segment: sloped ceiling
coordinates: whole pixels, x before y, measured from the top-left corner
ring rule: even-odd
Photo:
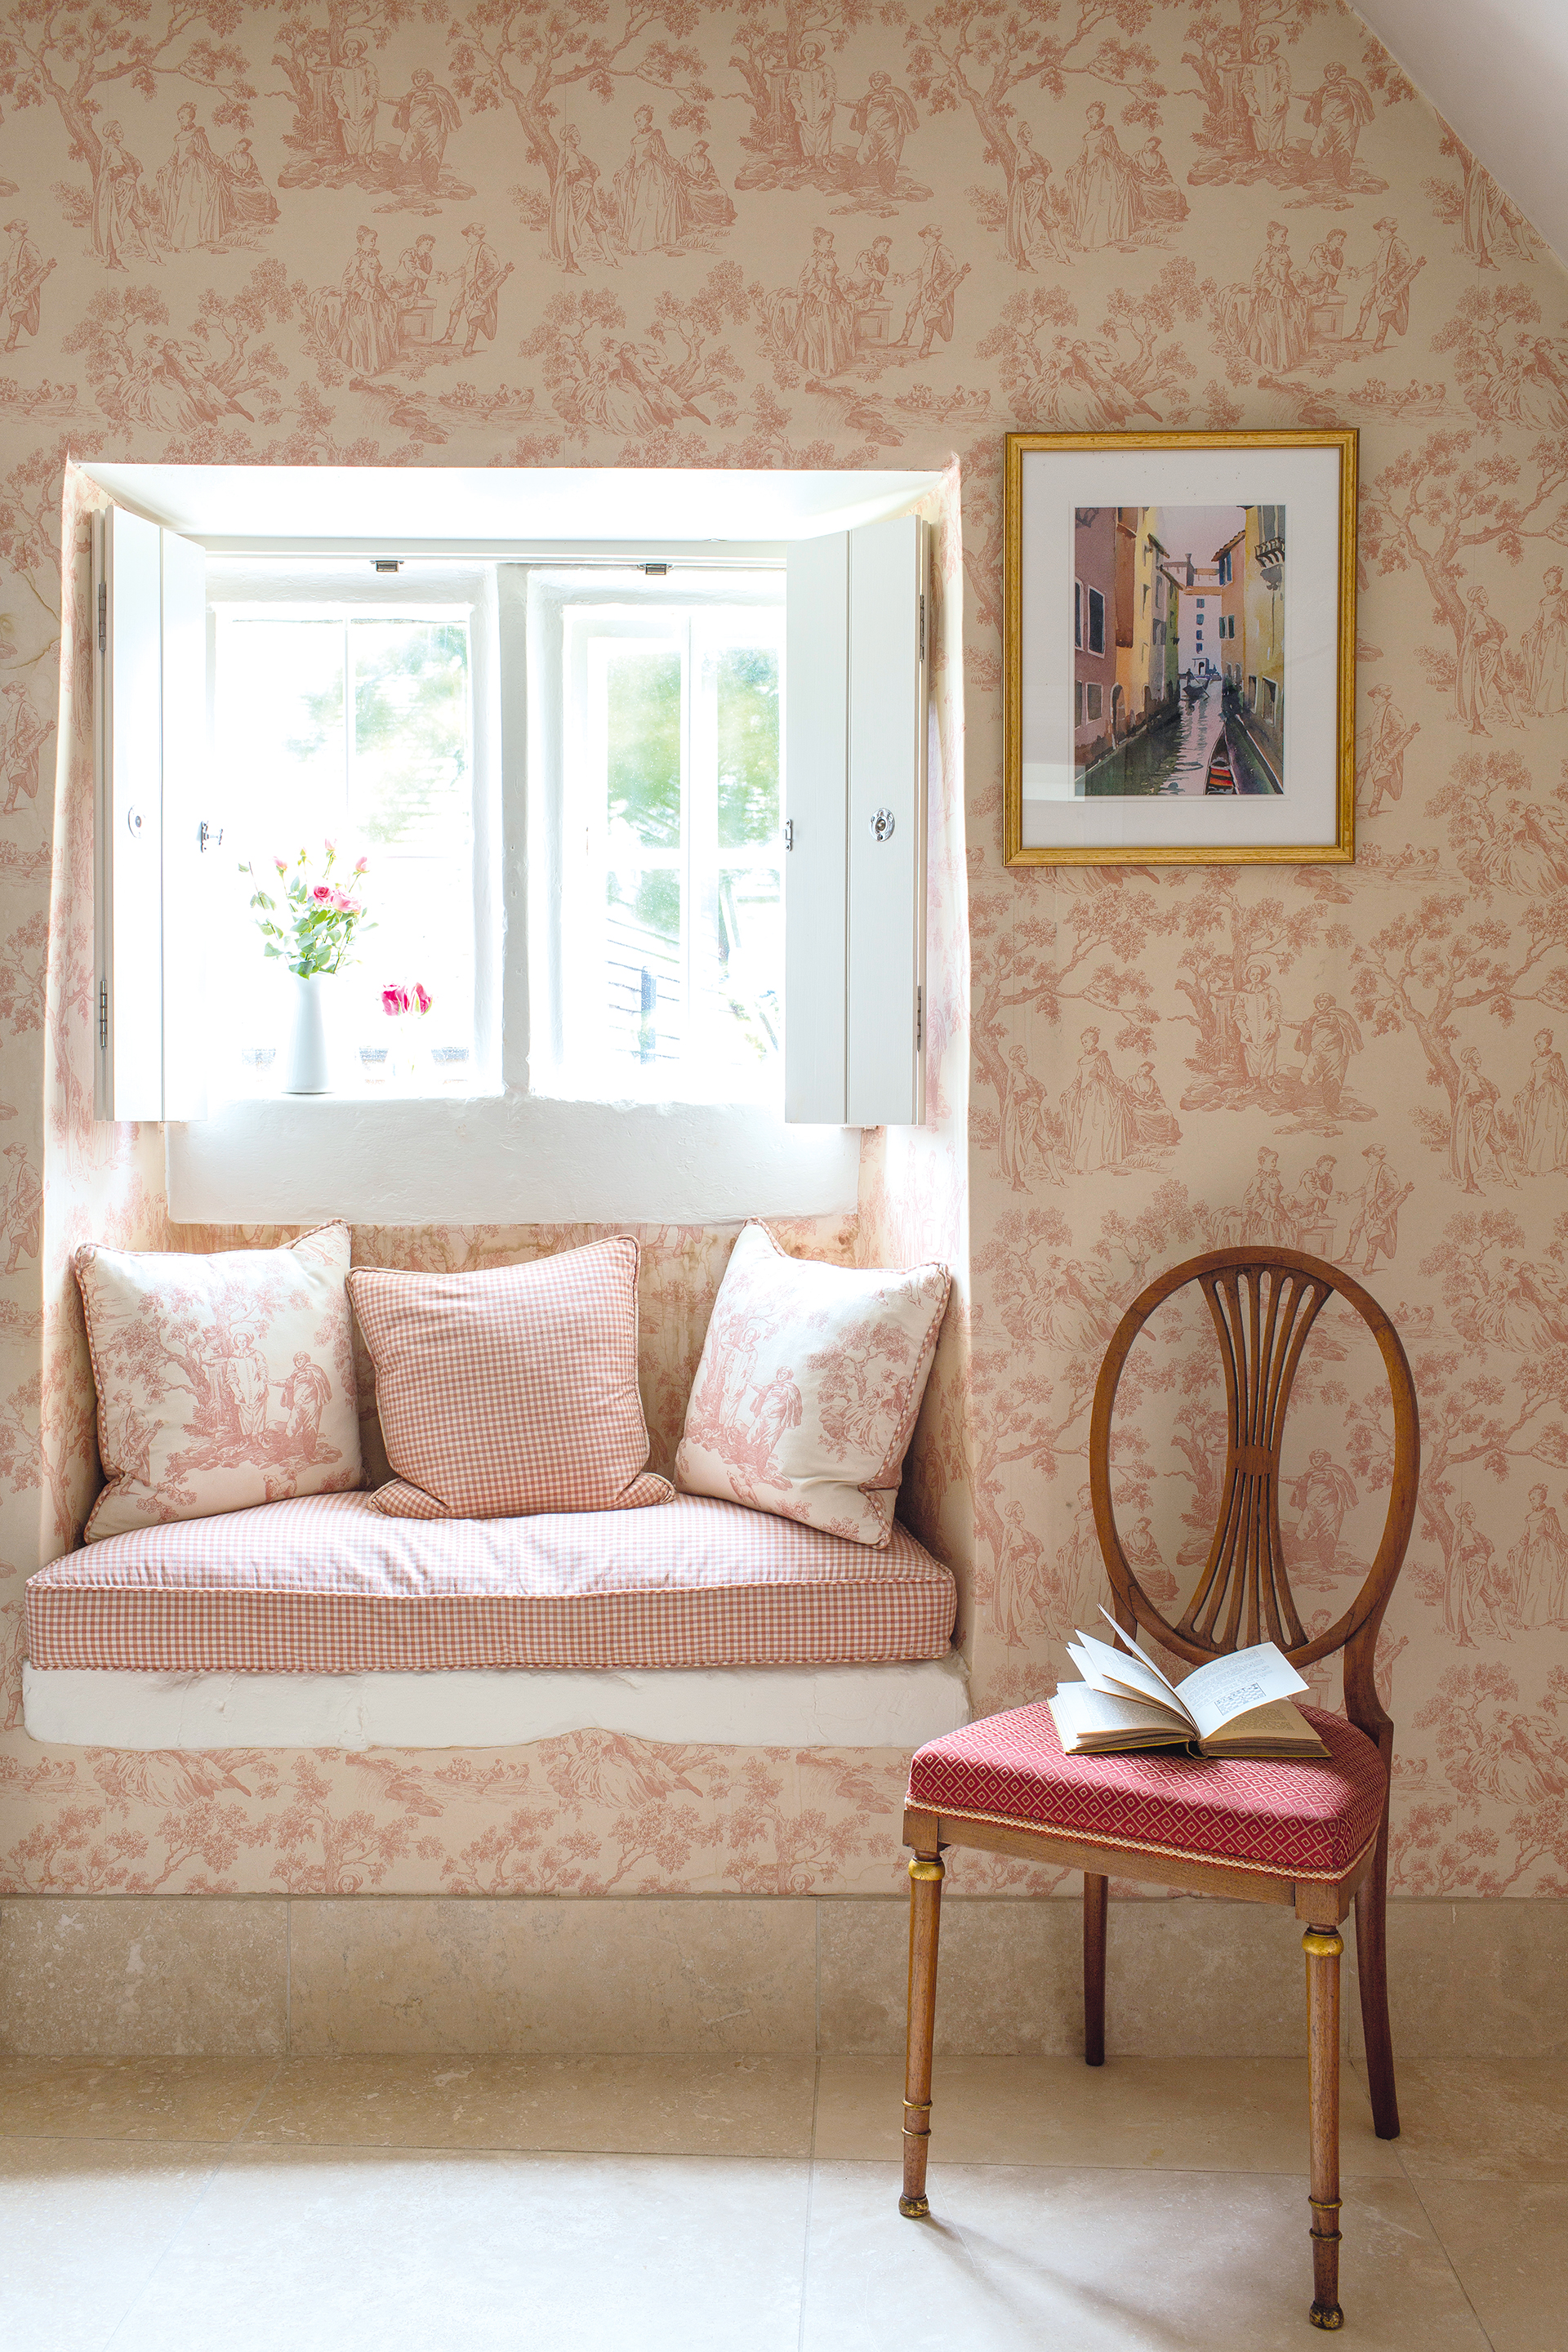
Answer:
[[[1568,0],[1362,0],[1359,13],[1561,259],[1568,258]]]

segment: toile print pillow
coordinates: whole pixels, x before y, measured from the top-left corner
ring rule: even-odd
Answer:
[[[904,1457],[914,1428],[950,1291],[949,1272],[935,1263],[905,1271],[853,1269],[791,1258],[761,1222],[745,1226],[731,1255],[710,1320],[677,1457],[676,1482],[683,1491],[731,1499],[875,1548],[888,1545]]]
[[[205,1255],[121,1252],[91,1243],[78,1249],[75,1259],[97,1389],[99,1445],[107,1483],[83,1530],[88,1543],[150,1525],[249,1508],[275,1499],[358,1488],[363,1475],[346,1282],[352,1244],[348,1225],[334,1222],[279,1248]]]

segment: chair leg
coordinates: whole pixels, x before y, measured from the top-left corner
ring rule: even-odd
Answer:
[[[1302,1938],[1306,1962],[1310,2078],[1310,2200],[1314,2294],[1310,2316],[1314,2326],[1335,2331],[1344,2325],[1338,2295],[1341,2200],[1339,2194],[1340,2144],[1339,2126],[1340,2084],[1339,2021],[1340,1962],[1343,1942],[1336,1927],[1309,1926]]]
[[[1387,1821],[1385,1815],[1373,1864],[1355,1896],[1357,1968],[1369,2087],[1376,2136],[1386,2140],[1398,2137],[1400,2131],[1388,2006],[1386,1955]]]
[[[931,2071],[942,1885],[946,1872],[939,1855],[917,1855],[910,1864],[910,1904],[905,2094],[903,2124],[904,2162],[900,2215],[912,2219],[929,2216],[926,2179],[930,2131]]]
[[[1084,2053],[1087,2065],[1097,2066],[1104,2064],[1105,1985],[1108,1914],[1108,1879],[1103,1875],[1085,1873],[1083,1893],[1084,1997]]]

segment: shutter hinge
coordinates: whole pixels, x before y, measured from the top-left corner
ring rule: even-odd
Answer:
[[[98,643],[100,656],[107,652],[107,583],[100,581],[98,591]]]
[[[921,1050],[923,1046],[923,987],[917,986],[917,1030],[916,1040],[917,1051]]]
[[[926,599],[923,593],[919,597],[919,660],[923,664],[926,659]]]
[[[784,845],[786,852],[793,850],[794,822],[792,818],[785,822],[784,829]]]
[[[106,1051],[108,1044],[109,1012],[107,980],[100,981],[99,1010],[99,1044],[100,1051]]]

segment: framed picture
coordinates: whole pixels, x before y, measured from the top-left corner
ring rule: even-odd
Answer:
[[[1008,434],[1005,447],[1005,760],[1006,863],[1350,862],[1353,859],[1356,432]]]

